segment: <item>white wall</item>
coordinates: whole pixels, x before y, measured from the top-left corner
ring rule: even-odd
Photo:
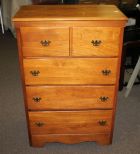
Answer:
[[[1,0],[2,6],[2,11],[4,23],[5,29],[9,29],[14,33],[15,33],[13,24],[12,23],[12,18],[20,7],[22,5],[26,5],[31,4],[31,0]]]

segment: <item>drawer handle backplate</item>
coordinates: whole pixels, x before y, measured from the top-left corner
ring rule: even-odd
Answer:
[[[42,122],[35,122],[35,124],[37,127],[41,127],[46,124]]]
[[[100,40],[92,40],[91,42],[93,46],[101,46],[99,45],[103,42]]]
[[[99,99],[102,101],[100,102],[104,102],[108,101],[109,97],[103,96],[102,95]]]
[[[102,126],[105,126],[107,123],[107,121],[105,120],[99,120],[99,124]]]
[[[43,40],[45,41],[41,40],[40,42],[42,46],[46,46],[45,47],[50,45],[51,41],[47,40]]]
[[[34,76],[38,76],[40,72],[38,70],[34,70],[29,72]]]
[[[37,103],[41,101],[42,98],[40,97],[33,97],[33,101]]]
[[[102,74],[106,76],[109,76],[107,75],[111,74],[111,70],[102,70]]]

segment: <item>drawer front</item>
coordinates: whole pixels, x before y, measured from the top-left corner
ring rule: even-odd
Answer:
[[[33,110],[61,110],[80,109],[90,109],[101,108],[101,109],[105,108],[105,109],[109,108],[113,108],[113,106],[115,87],[113,86],[26,86],[27,101],[28,105],[28,109]]]
[[[23,56],[69,56],[69,28],[53,28],[35,27],[22,27],[20,28],[21,34],[22,46]]]
[[[35,112],[29,112],[29,120],[30,124],[31,134],[84,134],[103,133],[107,133],[111,131],[112,111],[113,110],[90,110],[88,111],[55,111]]]
[[[114,84],[116,81],[117,64],[118,60],[117,58],[66,58],[68,59],[60,58],[48,58],[46,59],[24,59],[23,64],[24,62],[24,66],[25,80],[26,85],[49,84]]]
[[[83,28],[79,27],[75,27],[77,28],[73,28],[73,48],[72,55],[75,56],[98,56],[96,57],[104,56],[102,57],[111,56],[118,56],[119,52],[120,28],[116,28],[98,27],[85,27]]]

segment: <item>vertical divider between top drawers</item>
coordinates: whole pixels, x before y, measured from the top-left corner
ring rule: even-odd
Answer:
[[[72,50],[73,46],[73,28],[71,27],[69,27],[69,56],[72,56],[72,54],[73,48]]]

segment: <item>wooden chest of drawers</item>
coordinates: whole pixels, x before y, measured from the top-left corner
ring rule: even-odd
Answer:
[[[22,6],[13,19],[16,29],[18,42],[19,58],[23,87],[27,120],[30,142],[32,146],[42,146],[47,142],[77,143],[85,141],[95,141],[101,144],[109,144],[112,142],[112,138],[114,123],[119,75],[119,73],[123,33],[123,29],[127,19],[115,6],[97,5],[82,6],[78,5],[62,5],[58,6]]]

